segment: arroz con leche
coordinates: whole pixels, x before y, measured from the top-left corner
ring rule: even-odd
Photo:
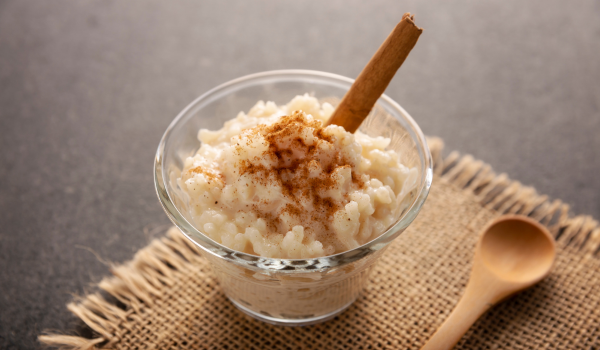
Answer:
[[[386,149],[391,140],[381,137],[370,137],[357,131],[354,135],[337,126],[321,127],[334,111],[333,106],[308,95],[297,96],[285,105],[260,101],[247,113],[241,112],[217,131],[201,129],[198,134],[201,146],[195,155],[186,159],[178,185],[187,196],[191,216],[197,228],[215,241],[237,251],[272,258],[302,259],[326,256],[353,249],[379,236],[398,219],[398,212],[410,203],[406,197],[417,184],[417,170],[402,165],[398,153]]]

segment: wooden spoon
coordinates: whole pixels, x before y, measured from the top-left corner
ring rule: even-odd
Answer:
[[[451,314],[421,350],[428,350],[451,349],[478,318],[495,304],[512,295],[537,283],[549,273],[555,258],[555,241],[546,228],[537,222],[524,216],[516,215],[506,215],[498,218],[490,223],[484,230],[476,247],[470,278],[463,296]]]
[[[326,126],[332,124],[344,127],[346,131],[354,133],[368,114],[414,46],[423,30],[415,25],[414,16],[409,13],[405,13],[400,21],[361,72],[328,121]]]

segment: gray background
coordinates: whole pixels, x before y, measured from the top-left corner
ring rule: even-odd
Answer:
[[[290,68],[314,69],[355,77],[406,10],[416,14],[416,22],[426,30],[386,92],[406,108],[427,134],[442,136],[448,149],[470,153],[540,192],[571,204],[574,212],[600,217],[600,161],[598,157],[600,124],[600,1],[316,1],[150,1],[146,0],[50,1],[0,1],[0,349],[36,348],[36,335],[47,329],[70,329],[78,324],[64,307],[74,294],[83,294],[109,272],[102,259],[115,262],[127,261],[168,223],[154,192],[152,173],[153,155],[163,132],[175,115],[198,95],[230,79],[260,71]]]

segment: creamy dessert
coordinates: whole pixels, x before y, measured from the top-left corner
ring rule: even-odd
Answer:
[[[335,125],[322,127],[334,109],[329,103],[320,103],[316,98],[305,95],[296,97],[287,104],[279,106],[272,102],[259,101],[248,113],[241,112],[217,131],[201,129],[197,135],[202,145],[195,155],[186,159],[178,184],[186,195],[192,218],[197,228],[214,240],[234,250],[267,257],[292,259],[321,257],[353,249],[379,236],[395,221],[410,202],[409,193],[416,187],[417,169],[404,167],[397,153],[386,149],[391,140],[381,137],[373,138],[359,132],[352,134]]]

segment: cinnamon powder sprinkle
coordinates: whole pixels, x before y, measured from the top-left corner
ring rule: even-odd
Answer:
[[[296,220],[309,231],[319,223],[329,225],[333,219],[334,213],[342,208],[342,204],[338,203],[325,195],[329,190],[338,190],[338,184],[333,173],[347,169],[351,171],[351,186],[355,189],[363,188],[364,184],[355,172],[357,166],[341,156],[339,150],[332,151],[333,136],[325,133],[321,121],[308,119],[302,111],[296,111],[290,115],[282,117],[279,121],[269,126],[261,125],[249,130],[248,140],[260,134],[268,144],[268,149],[261,156],[248,160],[240,160],[236,165],[240,175],[251,175],[252,182],[266,186],[280,186],[286,205],[281,206],[278,215],[273,215],[271,211],[261,209],[264,205],[255,205],[253,209],[259,216],[266,220],[271,232],[286,232],[277,229],[281,224],[281,216],[287,214]],[[260,158],[270,159],[272,166],[264,166]],[[235,145],[237,152],[241,153],[246,145]],[[347,204],[349,200],[346,195],[343,202]]]
[[[206,169],[200,166],[196,167],[188,170],[190,174],[203,174],[207,179],[209,184],[213,181],[217,181],[224,182],[224,176],[221,174],[214,171],[210,169]]]

